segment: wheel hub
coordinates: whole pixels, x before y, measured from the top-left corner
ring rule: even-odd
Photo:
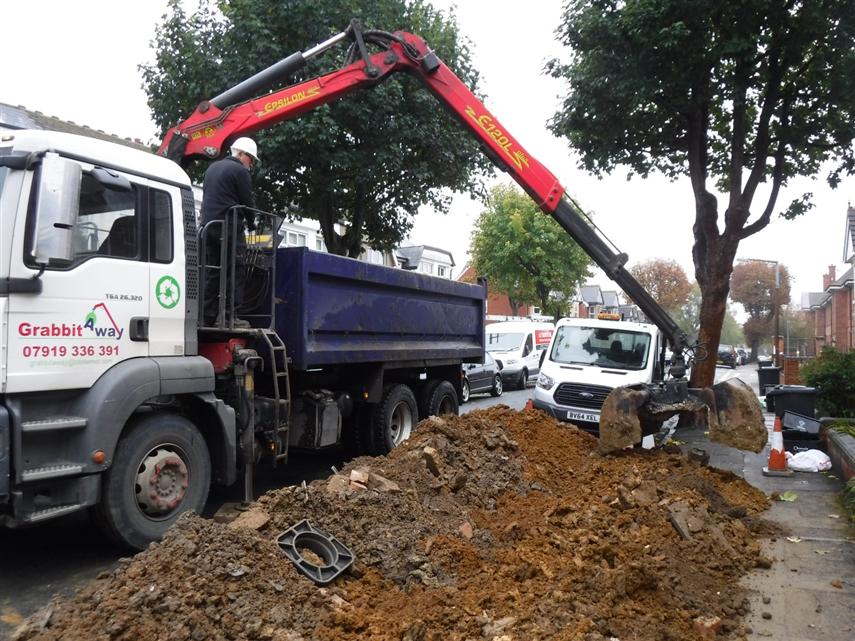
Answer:
[[[393,444],[398,445],[409,437],[413,426],[413,417],[408,406],[404,403],[399,403],[394,409],[390,422]]]
[[[189,482],[189,473],[186,465],[180,456],[173,451],[165,448],[159,448],[152,451],[141,463],[136,481],[136,493],[137,501],[144,513],[151,516],[162,516],[174,510],[184,500]]]

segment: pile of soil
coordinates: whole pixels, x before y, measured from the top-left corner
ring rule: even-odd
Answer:
[[[759,539],[770,527],[756,516],[769,506],[766,496],[734,475],[709,468],[675,450],[634,450],[607,457],[596,454],[596,439],[532,410],[519,412],[500,406],[458,417],[428,418],[407,442],[385,457],[356,459],[328,479],[268,492],[245,518],[228,525],[187,515],[157,544],[96,579],[71,599],[59,598],[17,630],[16,639],[160,640],[259,639],[274,641],[433,640],[648,640],[743,639],[747,600],[736,582],[751,568],[771,563],[760,554]],[[355,565],[324,588],[296,571],[274,539],[303,518],[338,539],[356,554]]]

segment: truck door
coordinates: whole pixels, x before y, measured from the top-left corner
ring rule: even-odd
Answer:
[[[149,260],[150,271],[148,292],[149,304],[148,340],[150,355],[171,356],[184,355],[187,287],[185,280],[185,253],[183,231],[182,194],[177,187],[152,183],[148,192]]]
[[[79,191],[79,215],[73,231],[74,258],[70,265],[48,267],[37,277],[41,282],[41,293],[13,293],[9,295],[8,358],[7,393],[89,387],[108,369],[120,361],[149,355],[149,345],[142,331],[150,309],[149,283],[150,279],[148,209],[149,189],[147,181],[122,172],[114,172],[130,181],[129,189],[109,189],[93,177],[91,164],[81,163],[83,171]],[[16,224],[11,274],[22,279],[33,278],[39,270],[28,250],[32,224]],[[23,189],[18,211],[27,213],[30,189]],[[39,179],[39,169],[29,176],[34,192]]]

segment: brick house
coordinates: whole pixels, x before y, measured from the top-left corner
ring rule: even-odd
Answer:
[[[808,356],[819,354],[824,346],[830,346],[840,351],[849,351],[855,349],[855,297],[852,292],[855,287],[855,278],[852,271],[855,266],[855,208],[848,206],[844,244],[844,262],[850,265],[838,278],[836,266],[830,265],[826,274],[823,275],[823,291],[804,294],[801,304],[806,311],[809,325],[813,327],[814,343],[807,348]]]

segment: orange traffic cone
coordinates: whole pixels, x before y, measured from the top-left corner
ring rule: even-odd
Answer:
[[[786,456],[784,452],[783,437],[780,417],[776,416],[770,445],[771,447],[768,463],[768,466],[763,468],[763,475],[768,476],[792,476],[794,472],[787,467]]]
[[[524,409],[533,409],[533,403],[532,399],[529,399],[526,403],[524,407]]]

